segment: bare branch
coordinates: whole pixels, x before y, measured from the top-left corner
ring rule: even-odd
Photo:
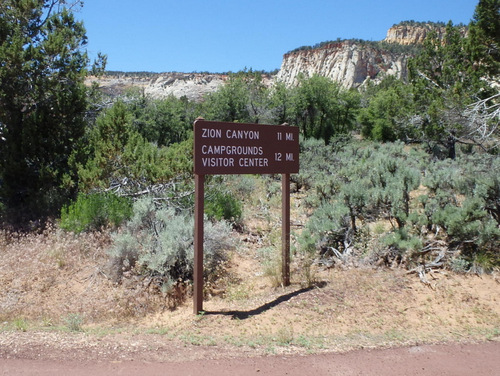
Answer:
[[[500,121],[500,92],[488,98],[480,100],[468,106],[463,112],[463,116],[465,119],[465,125],[467,132],[466,138],[470,139],[475,143],[487,149],[496,147],[500,145],[499,129]]]
[[[418,70],[417,72],[419,76],[425,79],[431,83],[433,85],[438,88],[441,88],[437,83],[430,78],[425,75],[422,71]]]

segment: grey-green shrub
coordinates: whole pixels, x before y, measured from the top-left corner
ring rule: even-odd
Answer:
[[[463,266],[468,264],[469,270],[478,270],[487,271],[500,264],[500,179],[498,171],[500,170],[500,159],[496,156],[486,154],[462,155],[458,159],[434,163],[427,169],[424,183],[429,189],[429,194],[423,200],[424,210],[428,219],[428,228],[433,229],[444,229],[448,243],[451,249],[459,252]]]
[[[306,173],[304,177],[315,188],[316,196],[316,208],[299,241],[304,248],[311,248],[314,243],[320,247],[330,246],[341,249],[355,240],[359,225],[369,220],[384,219],[394,219],[398,228],[403,228],[410,217],[410,192],[419,186],[420,182],[422,161],[427,157],[424,153],[405,149],[403,143],[385,144],[348,144],[337,150],[331,149],[327,152],[327,146],[322,146],[308,141],[303,143],[307,155],[304,159],[312,170]],[[322,167],[312,162],[318,158],[324,162]]]
[[[193,243],[194,235],[194,216],[177,211],[170,207],[157,207],[152,198],[142,198],[134,203],[132,217],[122,230],[112,235],[113,244],[109,254],[112,258],[115,275],[119,278],[124,270],[132,270],[155,277],[164,285],[170,285],[176,281],[180,280],[184,281],[192,279],[193,271],[194,247]],[[227,251],[234,246],[230,226],[226,221],[212,222],[205,219],[204,230],[204,263],[205,277],[209,278],[213,274],[217,272],[219,267],[227,260]]]
[[[408,260],[405,266],[411,266],[418,256],[418,251],[432,244],[435,240],[444,241],[449,249],[445,260],[450,262],[460,256],[462,269],[488,271],[500,265],[500,157],[486,154],[461,155],[455,160],[432,161],[430,156],[417,147],[408,147],[401,143],[380,144],[356,142],[337,148],[323,145],[313,140],[306,140],[301,143],[301,173],[294,178],[305,186],[310,188],[307,203],[313,212],[299,238],[299,251],[320,254],[331,247],[342,253],[347,245],[357,247],[356,242],[361,240],[360,232],[367,223],[379,220],[389,220],[393,227],[381,236],[375,256],[391,262]],[[415,196],[415,190],[421,186],[422,194]]]
[[[322,249],[329,247],[333,247],[342,250],[346,242],[352,241],[353,234],[350,231],[350,224],[349,209],[341,203],[333,203],[325,202],[315,211],[313,215],[307,223],[305,228],[298,240],[301,251],[311,254],[317,248]]]

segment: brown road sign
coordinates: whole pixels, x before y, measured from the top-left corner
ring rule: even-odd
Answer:
[[[206,121],[202,119],[197,119],[194,124],[194,162],[195,184],[195,218],[193,291],[194,313],[198,314],[203,311],[203,250],[204,230],[203,226],[204,210],[204,175],[221,174],[263,174],[278,173],[282,174],[282,279],[285,286],[290,284],[290,174],[299,172],[299,129],[295,127],[268,125],[231,123]]]
[[[299,128],[282,125],[270,125],[218,122],[207,121],[200,119],[194,123],[194,173],[200,175],[223,174],[258,174],[281,173],[297,173],[299,169]]]

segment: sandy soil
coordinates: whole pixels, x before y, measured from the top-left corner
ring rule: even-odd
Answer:
[[[241,375],[280,375],[301,376],[305,374],[324,375],[362,375],[411,376],[415,375],[424,376],[428,375],[453,376],[490,376],[500,374],[500,342],[459,345],[426,345],[389,349],[361,350],[344,353],[329,353],[305,356],[230,357],[187,361],[152,362],[143,360],[139,354],[137,360],[114,360],[100,361],[80,359],[75,360],[0,358],[0,375],[31,375],[48,376],[71,375],[75,376],[84,375],[144,375],[204,375],[208,376]]]

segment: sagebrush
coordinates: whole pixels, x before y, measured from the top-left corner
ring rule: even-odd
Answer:
[[[159,207],[152,198],[147,197],[136,201],[133,206],[133,216],[122,229],[113,235],[113,244],[109,252],[112,259],[115,278],[120,279],[124,271],[130,271],[151,276],[164,290],[168,290],[173,284],[179,281],[185,282],[192,280],[193,274],[194,244],[194,219],[191,213],[178,212],[169,206]],[[217,274],[222,265],[227,261],[228,251],[234,247],[234,242],[231,236],[231,226],[226,222],[205,220],[204,229],[204,278],[209,279]]]

